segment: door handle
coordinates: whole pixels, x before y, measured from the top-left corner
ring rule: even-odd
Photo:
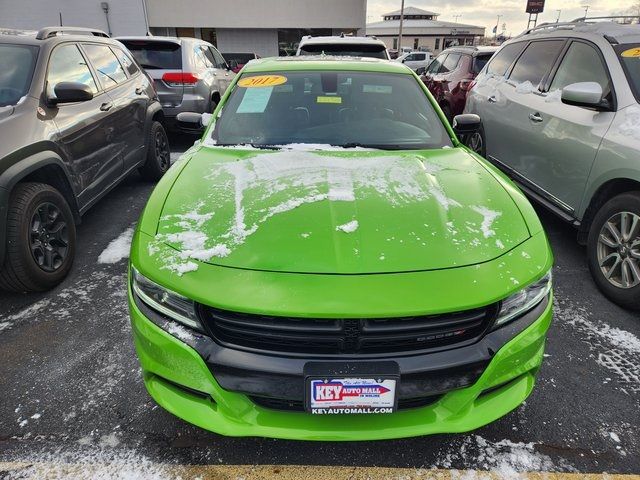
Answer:
[[[100,110],[102,111],[106,111],[110,110],[113,106],[113,103],[111,102],[105,102],[100,106]]]
[[[137,88],[136,86],[135,93],[138,95],[142,95],[144,92],[144,88],[142,86],[138,86]]]
[[[493,95],[489,97],[487,98],[489,99],[487,99],[489,103],[496,103],[497,101],[496,97]]]
[[[533,113],[529,114],[529,120],[535,123],[539,123],[543,121],[543,119],[541,115],[537,112],[535,113]]]

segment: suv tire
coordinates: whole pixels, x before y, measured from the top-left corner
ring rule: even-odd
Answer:
[[[478,131],[474,133],[466,135],[464,139],[461,139],[466,146],[470,148],[470,149],[484,158],[486,158],[486,142],[485,137],[484,130],[481,124]]]
[[[640,310],[640,191],[621,194],[611,199],[603,205],[597,213],[590,227],[587,246],[589,267],[592,275],[599,289],[610,299],[617,304],[628,309]]]
[[[167,135],[161,123],[157,121],[153,121],[150,128],[147,140],[148,149],[147,150],[147,157],[145,163],[138,169],[141,175],[145,180],[157,182],[165,174],[171,165],[169,144]]]
[[[63,280],[71,269],[75,253],[76,237],[74,218],[66,200],[57,190],[49,185],[40,183],[19,183],[10,194],[7,224],[7,247],[4,263],[0,269],[0,288],[14,292],[44,291],[54,287]]]

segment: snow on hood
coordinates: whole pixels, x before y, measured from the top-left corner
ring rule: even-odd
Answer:
[[[272,219],[307,205],[325,203],[346,205],[369,201],[374,197],[388,207],[397,208],[412,204],[422,213],[421,201],[428,201],[444,216],[455,210],[471,211],[475,221],[466,221],[464,225],[446,225],[451,236],[462,230],[477,236],[477,244],[495,235],[492,225],[503,213],[484,205],[464,206],[460,200],[450,197],[437,177],[442,172],[453,168],[445,162],[428,161],[417,155],[394,155],[378,153],[349,158],[320,154],[294,148],[260,153],[235,161],[215,164],[203,180],[211,183],[207,199],[177,210],[165,209],[155,241],[150,244],[149,252],[152,256],[161,252],[160,244],[170,244],[176,249],[173,254],[162,253],[166,268],[180,275],[198,268],[196,261],[207,261],[228,257]],[[370,227],[362,233],[363,219],[357,216],[358,208],[353,206],[354,213],[330,226],[332,232],[372,234],[380,229]],[[318,223],[334,218],[335,213],[320,215]],[[295,237],[308,238],[311,232],[302,229]],[[213,205],[218,205],[221,209],[211,211]],[[358,253],[360,248],[352,248],[353,253]],[[420,234],[409,232],[418,238]]]

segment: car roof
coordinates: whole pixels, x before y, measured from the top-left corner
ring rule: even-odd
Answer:
[[[607,39],[611,43],[632,43],[640,41],[640,24],[623,24],[613,21],[601,21],[587,19],[578,21],[554,23],[545,23],[531,29],[527,30],[512,40],[556,36],[561,36],[581,38],[593,36]]]
[[[205,41],[189,37],[180,37],[158,36],[119,36],[114,38],[120,42],[135,41],[160,42],[165,42],[169,43],[180,44],[184,41],[200,41],[204,42]]]
[[[373,37],[351,36],[341,35],[339,36],[319,36],[315,37],[307,36],[302,38],[300,45],[313,44],[369,44],[382,45],[386,46],[383,41]]]
[[[273,57],[253,60],[244,67],[243,73],[275,72],[292,71],[311,71],[328,70],[351,71],[360,71],[384,73],[392,73],[408,75],[412,74],[411,70],[403,64],[382,59],[363,57],[327,56],[290,56],[286,57]]]
[[[31,45],[40,45],[65,41],[98,41],[111,44],[116,43],[106,33],[100,30],[81,27],[45,27],[38,31],[0,28],[0,43],[7,43]]]
[[[440,53],[446,53],[453,52],[464,53],[472,55],[483,54],[492,54],[496,52],[499,48],[498,46],[454,46],[456,47],[451,47],[444,50]]]

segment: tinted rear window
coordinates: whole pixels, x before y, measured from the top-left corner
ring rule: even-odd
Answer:
[[[618,55],[621,62],[629,83],[637,100],[640,102],[640,44],[623,44],[613,47]]]
[[[300,54],[303,55],[319,55],[323,53],[327,55],[335,55],[357,57],[366,57],[386,59],[385,47],[381,45],[363,44],[307,44],[302,47]]]
[[[255,55],[251,53],[222,53],[223,56],[227,62],[235,61],[239,64],[247,64],[250,60],[255,59]]]
[[[488,62],[491,59],[492,55],[491,53],[487,54],[479,54],[474,57],[472,68],[472,72],[475,74],[479,73],[484,67]]]
[[[26,94],[30,86],[34,68],[38,52],[38,47],[18,45],[4,44],[0,46],[0,57],[3,65],[0,69],[0,106],[14,105]]]
[[[126,41],[121,41],[131,52],[142,68],[149,69],[163,69],[178,70],[182,69],[182,58],[180,45],[171,42],[135,41]]]

